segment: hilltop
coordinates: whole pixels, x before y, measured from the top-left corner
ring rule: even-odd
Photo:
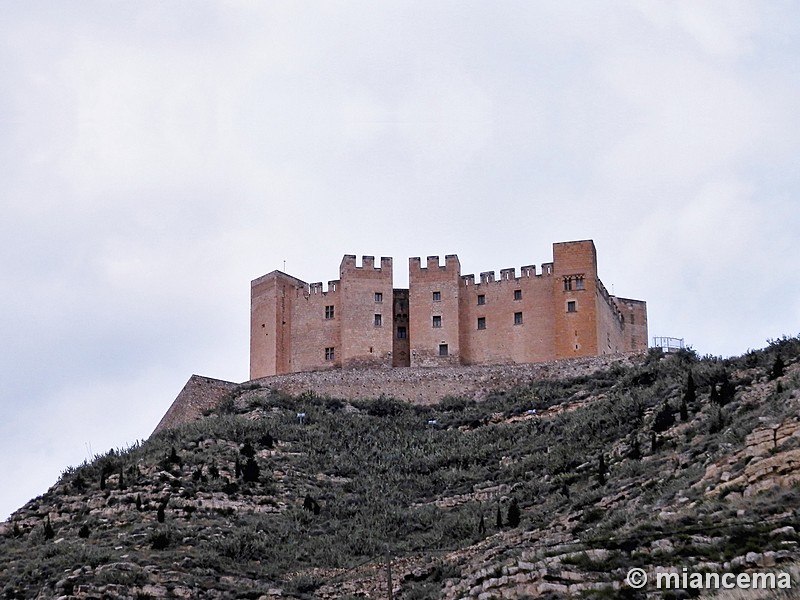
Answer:
[[[735,359],[701,358],[689,350],[667,355],[653,351],[634,360],[608,359],[605,364],[561,378],[533,379],[482,398],[452,396],[432,405],[412,404],[388,397],[346,400],[321,396],[312,389],[296,397],[253,383],[233,387],[217,407],[198,420],[158,432],[147,441],[66,470],[55,485],[0,524],[0,592],[3,598],[387,598],[385,562],[389,548],[394,598],[424,598],[647,597],[623,584],[628,568],[673,567],[715,572],[789,568],[798,559],[800,490],[800,338],[784,338]]]

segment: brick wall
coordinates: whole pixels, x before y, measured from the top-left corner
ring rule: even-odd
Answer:
[[[553,313],[555,333],[554,340],[554,358],[565,358],[587,356],[594,356],[598,354],[598,286],[596,254],[593,242],[589,240],[553,244],[553,269],[555,282],[553,286]]]
[[[411,359],[410,366],[438,366],[459,364],[460,358],[459,295],[461,290],[460,265],[457,255],[446,255],[444,265],[440,265],[438,256],[427,256],[426,266],[422,266],[419,258],[410,258],[409,263],[409,316]]]
[[[520,276],[516,278],[514,269],[503,269],[498,280],[493,272],[482,272],[478,282],[473,275],[463,276],[460,300],[462,361],[466,364],[492,364],[536,362],[553,359],[554,330],[552,315],[552,293],[553,279],[552,272],[544,271],[537,276],[535,265],[521,267]]]
[[[341,355],[342,365],[346,367],[363,366],[390,366],[393,347],[393,295],[392,258],[382,257],[380,266],[376,267],[372,256],[362,256],[362,267],[356,266],[356,256],[346,255],[342,261],[340,268],[341,292]],[[376,315],[380,315],[379,324],[376,324]]]

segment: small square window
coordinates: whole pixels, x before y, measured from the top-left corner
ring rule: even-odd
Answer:
[[[567,312],[572,313],[578,312],[577,311],[576,302],[574,301],[568,301],[567,304]]]
[[[515,301],[518,301],[522,299],[522,291],[520,290],[514,290],[514,296],[513,296]]]
[[[486,329],[486,318],[484,317],[480,317],[478,318],[477,319],[477,329],[481,330]]]
[[[432,300],[436,302],[439,301],[441,301],[441,292],[439,291],[434,291],[432,294]]]
[[[377,327],[381,327],[382,325],[382,315],[380,314],[375,314],[374,317],[374,326]]]
[[[477,304],[480,305],[485,305],[486,303],[485,295],[481,294],[477,296]]]
[[[404,326],[398,326],[397,331],[397,339],[406,339],[407,337],[407,328]]]
[[[442,317],[438,315],[434,315],[432,318],[432,327],[435,328],[441,328],[442,326]]]
[[[521,312],[515,312],[514,315],[514,324],[517,325],[521,325],[523,322],[523,313]]]
[[[334,317],[334,307],[335,306],[331,305],[329,306],[325,306],[325,319],[333,319]]]
[[[325,360],[330,361],[334,360],[335,358],[335,351],[334,347],[326,347],[325,350]]]
[[[439,356],[448,356],[449,354],[448,349],[448,345],[446,344],[440,344],[439,347]]]
[[[375,292],[374,295],[374,299],[376,303],[382,303],[383,299],[383,294],[380,292]]]

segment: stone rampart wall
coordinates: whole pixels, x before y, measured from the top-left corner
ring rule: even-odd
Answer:
[[[529,384],[533,381],[574,377],[589,374],[604,369],[617,362],[630,364],[641,359],[642,353],[627,353],[538,363],[483,366],[469,366],[350,369],[338,369],[271,376],[239,384],[193,375],[156,428],[155,432],[199,419],[205,411],[215,407],[227,395],[241,386],[257,384],[265,389],[273,389],[295,396],[310,391],[315,394],[350,400],[376,398],[382,395],[415,403],[426,404],[435,403],[448,396],[461,396],[482,400],[491,393]]]

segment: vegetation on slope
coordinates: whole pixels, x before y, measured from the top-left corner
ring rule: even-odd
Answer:
[[[415,406],[388,398],[349,403],[308,393],[295,399],[254,385],[242,385],[211,415],[65,472],[55,486],[12,516],[0,541],[1,597],[30,598],[40,593],[80,597],[99,589],[108,597],[230,596],[258,598],[281,589],[285,595],[342,597],[363,565],[380,563],[387,547],[409,567],[396,575],[405,598],[463,594],[511,566],[559,555],[559,568],[547,573],[557,587],[566,568],[581,572],[585,581],[622,581],[617,571],[635,565],[699,563],[723,566],[750,552],[781,551],[780,560],[791,560],[797,541],[799,490],[792,484],[744,499],[748,482],[735,483],[754,458],[743,455],[725,471],[734,486],[708,476],[710,466],[743,450],[752,430],[794,419],[798,409],[800,339],[784,338],[734,360],[701,359],[689,350],[666,356],[654,351],[633,368],[613,363],[605,370],[573,379],[537,381],[479,402],[451,397],[434,406]],[[794,450],[800,437],[792,436],[775,446],[774,454]],[[376,569],[366,580],[382,578]]]

